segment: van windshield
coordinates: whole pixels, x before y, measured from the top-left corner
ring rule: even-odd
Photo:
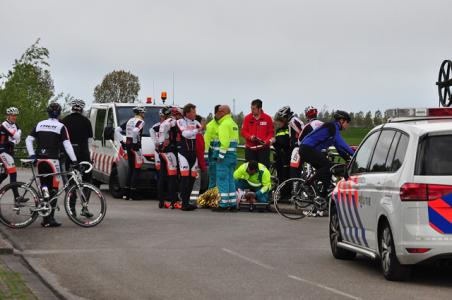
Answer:
[[[452,156],[449,150],[452,143],[452,135],[438,135],[436,136],[427,136],[420,142],[419,153],[416,166],[416,175],[427,176],[445,176],[452,175]]]
[[[155,123],[159,122],[159,109],[161,108],[155,107],[146,107],[146,110],[144,118],[145,125],[144,127],[142,136],[146,136],[148,137],[150,135],[149,130]],[[116,107],[116,112],[118,120],[118,125],[120,126],[128,121],[130,118],[134,116],[134,114],[132,110],[134,106],[129,106],[131,107]]]

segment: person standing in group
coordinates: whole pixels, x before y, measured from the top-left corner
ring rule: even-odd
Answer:
[[[190,211],[196,209],[197,205],[190,204],[190,196],[192,192],[194,181],[198,175],[197,170],[198,165],[197,163],[196,140],[196,136],[201,130],[201,124],[196,119],[196,105],[189,103],[183,107],[183,112],[184,118],[177,120],[177,125],[180,135],[180,139],[177,144],[179,169],[181,178],[180,181],[180,192],[182,203],[182,211]]]
[[[278,179],[278,182],[281,183],[288,179],[290,175],[290,160],[291,138],[289,132],[287,117],[283,115],[279,111],[275,114],[274,121],[276,131],[275,136],[272,140],[272,144],[275,150],[275,162]]]
[[[217,183],[216,180],[216,162],[218,158],[219,149],[218,132],[218,128],[219,126],[218,121],[219,119],[218,112],[221,105],[216,105],[214,108],[214,117],[206,126],[206,130],[204,136],[204,141],[206,146],[205,151],[205,157],[208,161],[208,170],[209,182],[208,189],[215,188]]]
[[[232,118],[231,112],[229,106],[225,105],[219,106],[218,115],[218,125],[219,151],[217,160],[216,183],[218,187],[221,199],[220,197],[219,207],[213,209],[213,211],[222,212],[226,211],[237,212],[236,193],[235,184],[233,175],[237,162],[237,148],[239,137],[239,133],[238,126]]]
[[[85,101],[76,98],[75,100],[71,101],[72,113],[63,118],[62,122],[66,127],[71,140],[78,163],[85,161],[91,161],[89,146],[93,141],[93,132],[90,120],[82,114],[85,106]],[[74,194],[70,202],[71,211],[75,216],[76,212],[75,207],[76,195]],[[87,173],[83,172],[82,175],[83,182],[90,182],[92,174],[91,172]],[[81,214],[82,215],[88,218],[93,216],[87,209],[83,208]],[[67,159],[65,163],[66,170],[69,169],[69,162]]]
[[[13,183],[17,181],[17,174],[16,167],[14,161],[14,146],[20,142],[21,136],[21,130],[16,122],[19,111],[16,107],[10,107],[6,109],[6,120],[0,124],[0,161],[3,165],[4,173],[0,173],[0,184],[6,179],[9,173],[10,183]],[[17,189],[13,189],[14,196],[16,200],[19,200],[19,195]]]
[[[158,186],[159,208],[180,208],[180,204],[178,202],[177,193],[178,179],[177,144],[179,138],[176,123],[182,116],[182,110],[177,107],[172,107],[170,110],[170,115],[159,125],[158,144],[158,149],[160,160],[160,168]],[[166,199],[170,200],[170,206],[165,205],[165,201]]]
[[[159,151],[158,147],[159,143],[159,132],[161,123],[163,123],[171,114],[171,108],[169,107],[164,107],[159,110],[159,122],[156,123],[149,129],[150,137],[154,145],[154,161],[156,170],[159,174],[161,164]],[[159,202],[159,207],[163,208],[164,204],[163,200],[162,203]],[[158,174],[157,186],[159,186],[160,177]],[[166,192],[166,188],[162,191],[162,192]]]
[[[197,133],[196,140],[196,148],[197,154],[198,164],[200,171],[198,196],[203,193],[208,189],[208,182],[207,165],[205,156],[205,152],[206,148],[203,134],[204,135],[206,127],[206,120],[201,116],[197,114],[196,119],[201,125],[201,131]],[[195,198],[196,194],[194,190],[191,196]],[[195,200],[197,200],[197,196]]]
[[[130,118],[126,124],[126,140],[125,144],[127,153],[128,162],[128,166],[129,170],[125,192],[123,199],[128,200],[132,197],[136,197],[136,180],[140,172],[143,161],[141,140],[144,126],[145,124],[144,119],[144,115],[146,110],[145,107],[139,106],[133,108],[134,117]]]
[[[310,133],[323,125],[323,122],[317,119],[317,114],[318,112],[316,108],[312,106],[308,106],[305,110],[305,116],[307,120],[307,124],[303,128],[298,138],[298,144],[300,144],[304,138]],[[300,156],[299,146],[293,150],[291,157],[290,168],[290,178],[297,178],[301,177],[302,168],[303,164],[303,160]],[[294,184],[294,192],[296,191],[296,187]]]
[[[245,116],[240,134],[246,139],[245,152],[245,158],[247,162],[253,160],[264,164],[267,168],[270,167],[270,144],[274,134],[272,118],[263,111],[262,106],[262,102],[259,98],[251,102],[251,113]]]
[[[37,160],[37,164],[38,174],[59,173],[61,170],[59,161],[62,147],[71,161],[71,166],[77,166],[77,158],[71,143],[69,139],[69,135],[64,124],[58,120],[62,110],[60,105],[53,101],[47,108],[49,118],[38,123],[33,129],[31,133],[26,139],[26,143],[27,151],[31,159]],[[54,175],[39,178],[45,201],[49,201],[53,196],[57,194],[59,186],[58,176]],[[57,227],[62,225],[54,219],[55,208],[57,203],[54,200],[51,204],[51,214],[43,218],[42,227]],[[36,153],[33,147],[34,140],[37,144]]]

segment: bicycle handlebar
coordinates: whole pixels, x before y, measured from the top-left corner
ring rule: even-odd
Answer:
[[[84,170],[84,173],[88,173],[91,172],[92,168],[93,170],[93,166],[90,162],[86,161],[83,161],[78,164],[80,165],[86,165],[90,167],[86,170]]]

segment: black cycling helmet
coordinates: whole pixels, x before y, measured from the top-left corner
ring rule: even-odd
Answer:
[[[133,112],[136,114],[145,113],[146,109],[144,106],[138,106],[133,108]]]
[[[349,113],[345,111],[339,110],[337,110],[334,114],[333,116],[336,121],[343,119],[349,122],[351,122],[351,118]]]
[[[53,102],[49,104],[47,108],[47,111],[50,118],[58,118],[61,113],[62,109],[60,104],[56,102]]]
[[[161,108],[159,112],[159,115],[162,116],[170,116],[172,111],[172,107],[170,106],[166,106],[162,108]]]
[[[294,114],[289,106],[285,106],[281,108],[280,108],[275,115],[274,119],[277,120],[284,120],[288,121],[293,115]]]

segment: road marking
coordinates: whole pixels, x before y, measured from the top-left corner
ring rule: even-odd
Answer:
[[[357,297],[347,293],[341,291],[331,287],[318,283],[308,280],[296,276],[290,275],[288,275],[289,278],[306,283],[329,291],[336,294],[341,295],[348,298],[357,300],[361,300],[361,298]]]
[[[362,300],[358,297],[344,292],[334,288],[327,286],[323,284],[312,281],[288,274],[288,278],[305,283],[311,285],[315,286],[322,289],[326,290],[335,294],[343,296],[347,298],[358,300]],[[222,248],[222,252],[223,251],[229,254],[237,257],[254,264],[269,270],[275,270],[275,268],[269,265],[263,263],[259,261],[248,257],[234,251],[226,248]]]
[[[238,253],[229,249],[223,248],[222,249],[223,251],[247,261],[262,267],[269,270],[274,270],[274,268],[273,267],[260,262],[254,259],[250,258],[249,258]]]

